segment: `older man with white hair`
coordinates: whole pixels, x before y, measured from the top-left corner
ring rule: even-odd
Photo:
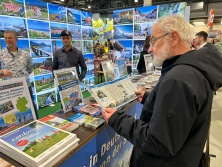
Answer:
[[[222,36],[218,36],[214,39],[215,43],[214,46],[216,47],[218,51],[222,54]]]
[[[162,66],[161,76],[159,81],[155,88],[150,93],[139,91],[135,93],[141,96],[137,99],[144,105],[139,120],[123,111],[107,108],[102,113],[109,125],[119,134],[124,137],[134,145],[129,167],[197,167],[200,161],[203,150],[206,140],[209,128],[212,103],[213,93],[222,86],[222,65],[222,57],[215,51],[206,47],[196,51],[190,49],[190,45],[192,41],[192,32],[188,22],[182,16],[176,15],[170,15],[165,17],[160,18],[153,28],[149,51],[153,53],[153,64],[156,66]]]

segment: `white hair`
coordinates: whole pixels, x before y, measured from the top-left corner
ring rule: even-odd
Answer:
[[[193,39],[192,40],[193,34],[191,33],[193,33],[192,29],[190,25],[185,19],[182,15],[177,15],[173,14],[175,15],[169,15],[159,18],[157,24],[160,25],[160,29],[161,29],[163,33],[165,33],[169,32],[169,33],[173,31],[177,31],[179,34],[181,41],[182,41],[190,45],[191,44]]]

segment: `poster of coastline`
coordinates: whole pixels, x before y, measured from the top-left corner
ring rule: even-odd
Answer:
[[[50,22],[51,37],[51,39],[58,39],[62,38],[60,37],[61,33],[63,30],[67,30],[67,24],[55,23]]]
[[[47,93],[37,94],[37,99],[38,107],[41,108],[49,105],[56,102],[56,97],[55,90],[48,92]]]
[[[114,26],[114,39],[132,39],[133,37],[133,25],[118,25]]]
[[[140,54],[143,50],[144,42],[146,41],[142,40],[134,40],[133,43],[133,54]]]
[[[113,55],[114,53],[114,64],[116,60],[122,58],[123,58],[127,61],[132,61],[132,40],[114,40],[113,44],[114,48]]]
[[[50,89],[55,88],[54,82],[54,78],[52,74],[47,74],[45,75],[37,76],[34,78],[35,82],[36,93]]]
[[[30,42],[31,54],[32,58],[49,57],[52,57],[51,42],[50,40],[30,40]]]
[[[0,95],[1,93],[0,100],[0,136],[8,132],[16,129],[34,120],[36,117],[33,107],[30,95],[26,81],[27,80],[24,77],[20,78],[14,78],[13,80],[9,80],[1,81],[0,86]]]
[[[85,62],[87,66],[95,64],[94,63],[94,54],[84,54],[84,56]]]
[[[145,39],[147,35],[151,35],[151,31],[154,24],[155,23],[150,22],[148,23],[134,24],[134,39]]]
[[[81,11],[81,15],[82,25],[85,26],[92,26],[92,13],[83,11]]]
[[[48,20],[48,12],[47,3],[40,0],[25,0],[26,14],[28,19],[29,18],[43,20]]]
[[[72,41],[72,46],[81,51],[82,51],[82,41],[77,40],[73,40],[75,41]]]
[[[132,24],[133,22],[133,16],[134,8],[131,8],[127,9],[115,10],[114,9],[113,14],[114,25],[119,24]]]
[[[52,58],[36,58],[38,59],[33,59],[33,60],[34,76],[39,75],[51,73],[52,69],[51,70],[52,64]]]
[[[76,25],[68,24],[68,30],[70,31],[72,35],[72,39],[81,39],[81,26]]]
[[[0,3],[0,15],[6,15],[20,17],[25,17],[24,2],[24,0],[1,0]]]
[[[34,39],[50,39],[50,35],[49,22],[42,21],[32,20],[27,19],[28,30],[29,34],[29,38]]]
[[[70,25],[71,24],[81,25],[81,11],[80,10],[70,9],[72,8],[67,8],[67,21]]]
[[[82,26],[82,39],[89,40],[93,39],[93,30],[91,26]]]
[[[93,53],[93,41],[91,40],[86,40],[84,41],[83,42],[82,49],[82,53]]]
[[[174,14],[180,14],[184,16],[185,16],[185,9],[187,5],[187,3],[186,2],[183,2],[179,3],[171,3],[167,4],[159,5],[158,12],[158,17],[167,16],[165,15]]]
[[[157,6],[144,6],[146,7],[141,7],[135,8],[134,19],[134,23],[138,23],[153,22],[157,20]]]
[[[21,18],[10,17],[4,16],[0,16],[0,38],[4,38],[4,32],[7,30],[12,30],[16,31],[18,38],[28,38],[27,33],[26,20]]]
[[[66,22],[66,8],[62,6],[60,6],[53,4],[48,3],[49,19],[50,21],[61,22]]]
[[[19,49],[26,51],[29,53],[30,53],[29,40],[23,39],[18,39],[17,45]],[[6,45],[3,38],[2,41],[2,45],[1,43],[2,49],[5,49],[6,47]]]
[[[52,51],[55,52],[55,50],[59,49],[63,47],[63,45],[62,41],[57,39],[58,40],[53,40],[51,41],[52,45]]]

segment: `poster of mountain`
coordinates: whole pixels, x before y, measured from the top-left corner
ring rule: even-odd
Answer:
[[[55,52],[55,50],[59,49],[63,47],[63,44],[61,40],[57,39],[53,39],[52,41],[51,39],[52,47],[52,51]]]
[[[1,29],[0,34],[0,38],[4,38],[4,32],[7,30],[12,30],[16,31],[18,38],[28,38],[27,31],[26,23],[25,19],[12,17],[4,16],[0,16],[0,31]]]
[[[133,37],[133,25],[118,25],[114,26],[114,39],[132,39]]]
[[[49,19],[51,21],[60,22],[64,22],[68,21],[66,19],[66,8],[62,6],[57,5],[48,3]]]
[[[157,6],[143,6],[145,7],[141,7],[135,8],[134,19],[134,23],[141,23],[152,22],[156,21],[157,17]]]
[[[81,11],[79,10],[68,8],[67,9],[67,21],[70,25],[71,24],[81,25]]]
[[[50,39],[50,35],[49,22],[40,21],[34,20],[28,20],[30,19],[27,20],[28,28],[29,38],[34,39]]]
[[[9,132],[17,128],[22,126],[27,123],[37,118],[36,117],[33,107],[30,95],[26,81],[27,80],[23,77],[24,78],[14,78],[13,80],[9,80],[1,81],[0,86],[0,136]]]
[[[87,66],[92,65],[94,65],[94,54],[84,54],[84,56],[85,62]]]
[[[143,51],[143,47],[145,42],[145,40],[134,40],[133,43],[133,54],[139,54]]]
[[[149,23],[134,24],[134,39],[142,39],[146,40],[145,39],[147,35],[151,35],[151,31],[154,24],[153,22],[147,22]]]
[[[185,8],[187,5],[187,3],[185,2],[181,2],[179,3],[172,3],[159,5],[158,12],[158,17],[167,16],[165,15],[174,14],[180,14],[184,16],[185,16]]]
[[[19,49],[26,51],[29,53],[30,53],[29,41],[25,39],[18,39],[17,45]],[[1,44],[2,49],[5,49],[6,47],[6,45],[3,38],[2,41],[2,46]]]
[[[91,40],[83,40],[82,43],[83,41],[82,49],[82,53],[93,53],[93,41]]]
[[[81,26],[76,25],[68,24],[68,30],[70,31],[72,35],[72,39],[81,39]]]
[[[37,93],[43,91],[50,89],[55,88],[54,82],[54,78],[52,74],[47,74],[45,75],[37,76],[34,78],[35,82],[36,91]]]
[[[38,107],[41,108],[49,105],[56,102],[56,97],[55,90],[45,93],[41,93],[40,95],[40,92],[37,96],[37,99]]]
[[[0,3],[0,15],[6,15],[20,17],[25,17],[24,2],[24,0],[1,0]]]
[[[126,9],[116,10],[113,11],[113,15],[114,25],[119,24],[132,24],[133,22],[133,18],[134,8],[130,8]]]
[[[59,39],[62,37],[60,36],[62,31],[65,30],[67,30],[67,24],[55,23],[50,22],[51,37],[51,39]]]
[[[72,46],[81,51],[82,51],[82,41],[78,40],[73,40],[72,42]]]
[[[36,58],[38,59],[33,59],[33,60],[34,76],[39,75],[51,73],[52,69],[51,70],[52,64],[52,58]]]
[[[32,58],[50,57],[52,57],[51,42],[50,40],[30,40],[30,42],[31,54]]]
[[[40,0],[25,0],[26,14],[28,19],[29,18],[43,20],[48,20],[48,12],[47,3]]]
[[[87,40],[89,40],[93,39],[93,30],[91,26],[82,26],[82,39]]]
[[[82,25],[85,26],[92,26],[92,13],[84,11],[81,11],[81,15]]]

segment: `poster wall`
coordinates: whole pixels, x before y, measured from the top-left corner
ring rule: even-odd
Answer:
[[[93,52],[93,44],[92,37],[93,39],[92,24],[92,14],[88,12],[85,12],[56,5],[47,3],[39,0],[0,0],[0,21],[1,19],[0,28],[0,50],[6,48],[4,40],[4,32],[7,30],[15,30],[19,39],[17,44],[19,48],[28,52],[33,59],[34,70],[30,77],[36,104],[38,109],[53,103],[57,102],[57,96],[58,92],[52,77],[51,69],[53,56],[53,52],[63,46],[60,36],[61,31],[68,30],[72,33],[73,46],[80,50],[86,58],[88,68],[86,80],[84,78],[83,83],[88,84],[86,83],[94,84],[94,77],[92,77],[92,72],[94,68],[93,63],[94,57],[92,56]]]

